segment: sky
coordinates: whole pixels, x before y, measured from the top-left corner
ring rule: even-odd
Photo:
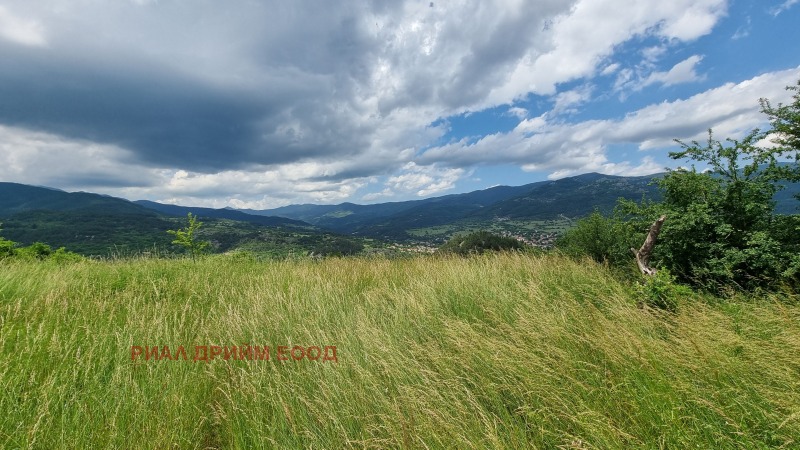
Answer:
[[[682,165],[667,156],[677,148],[674,140],[704,140],[710,127],[718,138],[737,137],[766,123],[757,101],[788,102],[792,94],[784,89],[800,79],[800,0],[462,0],[355,0],[343,2],[229,0],[0,0],[0,180],[184,205],[264,209],[299,203],[371,203],[417,199],[596,172],[617,175],[646,175]]]

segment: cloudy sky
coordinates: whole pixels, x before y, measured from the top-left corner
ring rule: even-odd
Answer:
[[[737,136],[764,123],[757,99],[789,100],[785,87],[800,80],[800,0],[431,0],[275,1],[234,0],[0,0],[0,180],[190,205],[265,209],[293,203],[384,202],[470,191],[500,184],[515,185],[591,172],[642,176],[676,164],[666,156],[675,139],[702,139],[710,126],[720,137]]]

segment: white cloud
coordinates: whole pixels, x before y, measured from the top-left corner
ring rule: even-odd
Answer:
[[[474,1],[422,2],[375,2],[365,0],[346,4],[287,2],[240,2],[223,7],[216,1],[180,2],[133,0],[125,2],[8,0],[0,9],[0,37],[22,45],[43,46],[47,56],[28,64],[35,72],[20,72],[11,81],[34,92],[49,86],[66,86],[78,94],[42,103],[39,111],[55,116],[51,123],[41,114],[24,123],[21,115],[0,122],[23,145],[3,149],[0,159],[8,163],[0,172],[21,181],[65,188],[85,188],[128,197],[169,200],[208,206],[245,205],[264,207],[306,201],[333,202],[347,199],[376,183],[375,177],[388,180],[374,196],[430,195],[450,190],[469,170],[430,164],[439,153],[443,161],[468,160],[470,165],[510,160],[559,170],[593,166],[614,170],[604,155],[606,143],[591,124],[555,125],[547,122],[552,115],[571,111],[592,98],[589,80],[568,92],[557,92],[559,84],[612,73],[625,84],[639,79],[628,69],[609,61],[621,44],[647,36],[661,42],[688,41],[709,33],[726,11],[726,0],[598,0]],[[553,96],[554,113],[526,120],[530,112],[517,106],[507,111],[523,120],[514,133],[487,136],[471,147],[462,142],[434,148],[418,159],[415,155],[447,134],[447,125],[429,126],[439,119],[501,105],[510,105],[531,93]],[[695,60],[656,76],[665,84],[696,77]],[[87,103],[74,111],[88,111],[86,122],[70,123],[78,114],[58,114],[74,98]],[[242,141],[239,147],[227,141],[209,143],[200,132],[210,128]],[[153,141],[175,144],[152,149]],[[559,140],[576,144],[570,148],[558,146]],[[15,61],[3,61],[4,67],[16,68]],[[152,135],[169,138],[137,141]],[[182,145],[188,148],[183,154],[173,149]],[[197,110],[217,113],[193,116]],[[112,121],[124,112],[126,121]],[[568,139],[558,133],[575,131]],[[175,95],[185,85],[194,88]],[[20,98],[20,111],[29,99]],[[107,133],[122,129],[122,136]]]
[[[117,146],[99,144],[88,141],[67,140],[57,135],[0,125],[0,180],[30,184],[64,187],[68,189],[84,189],[89,190],[99,185],[104,187],[126,185],[136,185],[142,182],[152,181],[146,173],[135,173],[126,167],[126,159],[130,158],[130,153]]]
[[[412,161],[404,166],[400,174],[390,177],[386,183],[388,190],[383,192],[392,192],[396,194],[413,193],[420,197],[430,196],[436,194],[452,189],[457,181],[465,174],[465,170],[461,168],[439,168],[435,164],[426,166],[420,166]]]
[[[5,7],[0,4],[0,37],[4,38],[12,42],[28,46],[45,46],[47,43],[43,27],[38,21],[29,19],[23,18],[14,14]]]
[[[739,27],[736,31],[731,37],[732,40],[737,40],[745,38],[749,36],[752,28],[752,24],[751,17],[747,16],[745,25]]]
[[[777,16],[783,12],[789,9],[793,6],[798,3],[800,3],[800,0],[786,0],[786,1],[777,7],[774,8],[770,10],[770,13],[775,16]]]
[[[653,63],[657,61],[667,53],[668,49],[668,45],[656,45],[658,46],[653,46],[642,49],[641,53],[645,61],[649,63]]]
[[[690,41],[709,33],[718,20],[726,14],[726,0],[677,0],[669,2],[646,1],[632,2],[620,0],[583,0],[576,3],[568,14],[559,15],[555,20],[549,35],[551,48],[542,53],[540,48],[535,48],[519,59],[509,77],[501,84],[493,88],[484,104],[495,104],[509,102],[527,92],[549,95],[554,94],[556,84],[592,75],[605,58],[612,54],[616,46],[636,36],[651,35],[670,40]]]
[[[429,149],[416,161],[420,164],[445,164],[458,167],[486,164],[518,164],[528,171],[549,171],[553,177],[592,171],[607,173],[639,173],[657,169],[652,160],[646,159],[639,163],[608,161],[609,146],[633,144],[644,150],[674,147],[673,139],[690,140],[702,140],[708,128],[713,128],[718,137],[740,137],[753,128],[763,125],[765,118],[759,111],[758,98],[768,98],[777,103],[789,99],[785,86],[794,84],[800,74],[799,68],[769,73],[736,84],[729,83],[684,99],[651,105],[632,112],[617,120],[591,120],[575,123],[552,123],[547,121],[547,115],[522,121],[512,132],[487,135],[476,142],[461,141]]]
[[[585,165],[579,169],[560,169],[555,171],[548,175],[548,179],[553,180],[577,175],[588,172],[595,172],[607,175],[636,176],[642,176],[662,172],[664,171],[664,166],[655,162],[652,157],[645,156],[639,164],[633,164],[629,162],[616,163],[608,162],[600,158],[592,164]],[[530,167],[522,166],[523,170],[530,171],[539,170],[534,167]]]
[[[553,114],[571,113],[577,111],[577,107],[589,101],[591,98],[593,86],[587,84],[572,90],[560,92],[554,96],[554,105],[552,111]]]
[[[618,63],[613,63],[606,66],[606,67],[601,70],[600,74],[604,76],[610,75],[614,73],[620,68],[620,64]]]
[[[283,206],[291,203],[314,202],[327,203],[345,201],[370,182],[366,177],[356,177],[339,180],[327,178],[345,166],[335,164],[305,163],[287,164],[269,168],[224,171],[208,174],[165,168],[154,168],[132,163],[130,152],[118,147],[83,141],[66,140],[56,135],[0,125],[0,180],[46,186],[57,186],[69,191],[96,191],[131,199],[146,199],[171,203],[222,208],[226,206],[261,209]]]
[[[524,119],[527,118],[528,112],[528,110],[524,108],[518,107],[512,107],[508,109],[507,114],[510,115],[514,116],[520,119]]]
[[[703,57],[699,55],[693,55],[673,66],[669,71],[663,72],[655,72],[651,73],[641,86],[642,87],[657,83],[667,86],[683,83],[699,81],[704,78],[696,73],[696,66],[702,61]]]
[[[709,33],[719,19],[726,14],[727,1],[696,1],[683,5],[683,10],[669,21],[664,23],[661,32],[663,36],[684,41],[694,40]]]

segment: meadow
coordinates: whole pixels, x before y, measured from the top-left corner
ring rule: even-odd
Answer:
[[[58,264],[17,259],[0,261],[0,448],[542,448],[800,448],[800,305],[770,297],[721,299],[696,294],[681,298],[675,314],[638,306],[634,288],[617,280],[604,266],[555,255],[486,254],[468,258],[435,255],[396,259],[369,257],[259,261],[245,256],[211,256],[199,260],[133,259]],[[337,346],[337,361],[294,359],[192,361],[195,346],[246,346]],[[169,346],[173,351],[182,344],[190,359],[132,359],[131,346]]]

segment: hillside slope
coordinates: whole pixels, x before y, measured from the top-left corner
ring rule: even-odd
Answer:
[[[554,257],[507,254],[472,258],[348,259],[267,261],[219,256],[199,261],[143,260],[108,263],[86,262],[64,266],[30,263],[6,264],[0,271],[0,347],[5,351],[0,366],[0,448],[56,448],[164,448],[663,448],[796,448],[800,442],[800,305],[748,299],[709,302],[700,297],[683,298],[675,315],[637,308],[635,295],[600,265]],[[336,362],[320,356],[326,346],[337,347]],[[268,346],[269,360],[257,358],[251,350]],[[133,346],[146,347],[151,357],[133,356]]]
[[[305,254],[311,252],[318,254],[350,254],[359,252],[365,245],[361,240],[340,236],[319,230],[304,222],[278,217],[253,216],[234,210],[216,210],[208,208],[185,208],[146,202],[147,207],[124,199],[88,193],[70,193],[48,188],[9,183],[0,183],[0,222],[2,226],[2,236],[22,245],[43,242],[53,247],[63,247],[82,254],[103,256],[147,252],[170,253],[182,250],[171,243],[173,239],[166,231],[185,227],[186,213],[191,211],[201,217],[204,223],[198,237],[212,242],[211,250],[219,253],[243,248],[264,255]]]
[[[219,209],[200,207],[189,207],[169,204],[165,204],[144,200],[139,200],[132,202],[136,204],[172,217],[186,217],[189,212],[199,217],[222,219],[226,219],[276,227],[312,227],[309,223],[284,217],[260,215],[248,214],[238,210],[225,208]]]

